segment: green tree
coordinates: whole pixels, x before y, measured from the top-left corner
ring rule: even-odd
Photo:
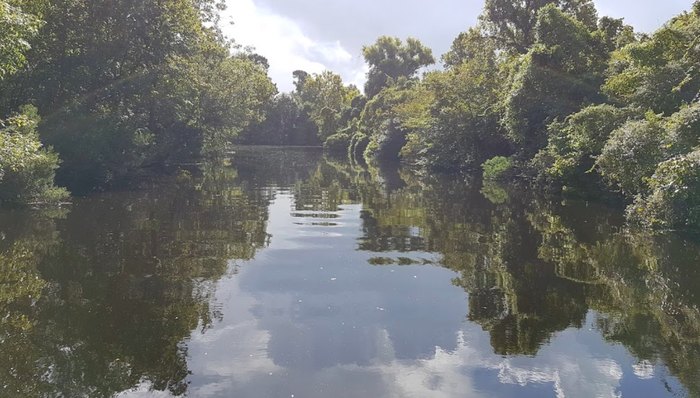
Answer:
[[[650,115],[647,120],[637,121],[629,121],[613,132],[603,148],[596,162],[596,168],[611,188],[621,191],[625,195],[632,196],[647,191],[647,179],[653,175],[658,163],[662,161],[668,157],[666,132],[662,123],[656,116]]]
[[[458,36],[451,50],[443,57],[448,67],[446,71],[429,73],[424,80],[424,85],[431,96],[422,96],[433,100],[427,105],[431,119],[426,127],[410,136],[410,144],[419,148],[425,160],[434,168],[449,170],[477,169],[486,160],[496,155],[509,155],[511,150],[500,122],[502,115],[499,103],[503,89],[494,42],[473,29]]]
[[[0,101],[10,109],[27,102],[36,104],[44,117],[39,129],[42,140],[55,148],[64,161],[59,173],[60,179],[80,190],[89,189],[131,174],[140,168],[187,160],[205,153],[225,152],[227,142],[250,123],[260,119],[262,109],[274,93],[274,87],[268,79],[264,61],[245,50],[230,56],[235,49],[223,37],[216,24],[220,2],[213,0],[140,1],[124,0],[101,2],[82,0],[47,0],[40,5],[45,22],[27,54],[27,62],[32,66],[5,81]]]
[[[265,108],[265,120],[260,123],[254,124],[244,131],[237,141],[244,144],[253,145],[319,145],[318,128],[310,119],[308,113],[305,112],[298,96],[291,94],[280,94]]]
[[[618,108],[605,104],[589,106],[569,116],[564,121],[556,121],[548,126],[548,142],[547,147],[541,150],[533,160],[533,164],[542,178],[555,185],[579,186],[585,188],[597,183],[598,179],[592,177],[596,160],[603,150],[611,134],[627,122],[640,116],[638,110]]]
[[[344,116],[347,110],[351,108],[353,99],[361,94],[355,86],[345,86],[340,76],[330,71],[324,71],[323,73],[310,75],[297,72],[295,76],[299,76],[297,82],[297,93],[307,113],[318,129],[319,140],[323,142],[329,137],[347,126],[348,121]]]
[[[23,1],[12,1],[0,0],[0,81],[16,72],[26,64],[26,52],[31,48],[29,41],[37,34],[42,22],[39,17],[30,13],[26,12],[21,8]]]
[[[36,130],[39,120],[36,108],[29,106],[24,106],[20,113],[0,122],[0,204],[5,203],[23,204],[34,203],[55,203],[67,198],[67,191],[54,185],[55,170],[59,167],[58,156],[51,150],[44,147],[40,141]]]
[[[597,22],[597,12],[592,0],[486,0],[483,13],[480,17],[480,21],[485,30],[496,42],[500,49],[521,54],[525,54],[536,41],[536,26],[538,22],[538,14],[541,9],[549,5],[557,6],[577,19],[590,30],[595,30]]]
[[[359,131],[367,134],[369,141],[364,154],[365,160],[397,160],[408,139],[408,135],[411,130],[411,122],[415,123],[420,118],[421,114],[416,114],[410,111],[417,110],[411,106],[416,104],[415,100],[429,98],[418,82],[402,80],[402,82],[382,90],[368,101],[360,117],[359,124]]]
[[[399,38],[383,36],[378,38],[374,44],[363,47],[363,55],[369,67],[365,89],[365,95],[370,98],[378,94],[381,90],[394,84],[401,78],[413,79],[420,68],[431,65],[435,62],[432,51],[415,38],[408,38],[404,44]]]
[[[700,35],[700,3],[696,2],[692,11],[677,16],[646,40],[632,43],[615,52],[612,56],[609,74],[603,89],[612,99],[624,105],[630,105],[669,115],[679,110],[682,105],[692,102],[700,91],[700,47],[697,42]]]
[[[654,173],[649,180],[649,194],[644,196],[638,196],[633,205],[629,207],[628,212],[630,219],[647,226],[666,228],[697,228],[700,224],[700,149],[687,154],[676,157],[659,164]]]
[[[599,88],[603,78],[602,74],[605,67],[606,55],[596,52],[595,39],[584,25],[564,13],[552,4],[539,10],[535,34],[536,40],[535,45],[518,63],[509,93],[506,99],[504,122],[510,136],[520,149],[520,154],[527,159],[531,158],[537,151],[545,146],[547,141],[547,125],[556,119],[565,117],[579,110],[583,105],[600,101]]]

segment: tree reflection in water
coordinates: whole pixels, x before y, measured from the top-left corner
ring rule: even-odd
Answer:
[[[663,362],[693,395],[700,395],[700,248],[694,240],[669,234],[653,236],[623,228],[621,212],[598,205],[549,199],[521,187],[482,184],[469,178],[423,177],[393,167],[358,167],[308,151],[241,151],[234,156],[232,165],[213,164],[184,168],[165,179],[148,182],[139,187],[77,199],[71,209],[56,212],[7,210],[0,212],[0,342],[0,396],[110,396],[143,383],[179,396],[188,389],[187,341],[193,333],[204,333],[223,316],[214,297],[217,281],[236,270],[236,260],[250,260],[273,239],[267,232],[268,205],[280,191],[290,192],[295,199],[292,211],[302,223],[312,213],[315,223],[334,224],[333,214],[345,205],[361,203],[362,228],[357,241],[358,250],[371,253],[370,266],[399,265],[443,266],[457,273],[453,283],[469,293],[467,317],[488,332],[495,354],[534,356],[559,330],[582,327],[591,309],[596,315],[595,326],[608,341],[623,344],[641,363],[637,372],[644,377],[644,364]]]

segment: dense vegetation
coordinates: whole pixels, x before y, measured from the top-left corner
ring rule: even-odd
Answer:
[[[369,68],[363,96],[352,87],[345,87],[332,72],[310,76],[303,71],[296,72],[297,91],[277,98],[276,106],[268,114],[268,121],[250,132],[247,143],[301,143],[311,142],[298,131],[311,129],[328,150],[349,155],[355,162],[399,159],[408,164],[430,170],[480,172],[483,168],[489,180],[517,177],[553,191],[563,191],[594,197],[616,194],[629,203],[629,219],[647,226],[666,228],[696,228],[700,226],[700,166],[697,148],[700,130],[700,1],[651,35],[637,34],[623,20],[599,16],[591,0],[546,0],[515,2],[508,0],[487,0],[478,26],[469,29],[454,40],[450,51],[442,56],[443,69],[419,75],[420,69],[435,62],[431,51],[415,39],[402,40],[383,36],[362,51]],[[338,93],[332,99],[304,86],[305,80],[333,82]]]
[[[345,85],[339,75],[329,71],[316,74],[294,71],[295,91],[278,95],[267,74],[267,61],[224,37],[218,27],[220,0],[132,1],[93,2],[85,0],[0,0],[0,200],[4,203],[62,202],[68,192],[54,186],[54,179],[74,191],[94,189],[160,166],[223,153],[230,142],[283,145],[319,145],[359,162],[395,159],[430,171],[486,172],[488,179],[520,178],[551,190],[599,197],[610,191],[627,201],[629,219],[644,226],[664,228],[697,228],[700,214],[698,147],[700,121],[700,1],[651,35],[637,34],[619,18],[599,17],[592,0],[486,1],[478,25],[460,34],[442,57],[443,69],[419,73],[436,61],[431,50],[417,40],[382,37],[362,50],[369,69],[363,95],[357,87]]]
[[[0,0],[0,119],[5,118],[0,127],[0,201],[21,203],[57,200],[66,192],[53,188],[53,172],[58,169],[58,181],[75,190],[93,189],[131,175],[144,168],[185,161],[203,155],[215,155],[225,150],[227,143],[251,122],[262,118],[264,107],[277,91],[267,75],[267,63],[261,56],[240,50],[218,31],[218,12],[224,5],[217,0],[132,1],[128,0],[101,2],[85,0]]]

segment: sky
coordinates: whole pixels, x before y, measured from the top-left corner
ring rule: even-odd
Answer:
[[[366,68],[361,55],[362,46],[373,43],[380,35],[390,35],[402,38],[415,37],[431,48],[437,58],[448,50],[454,38],[469,27],[475,25],[483,5],[483,0],[435,0],[429,1],[383,0],[227,0],[228,7],[223,19],[223,31],[240,45],[252,47],[258,53],[266,57],[270,63],[270,76],[277,85],[280,92],[292,91],[293,87],[292,71],[300,69],[315,74],[328,69],[340,74],[346,83],[352,83],[360,87],[364,84]],[[693,0],[594,0],[600,14],[623,19],[639,31],[652,32],[673,16],[691,8]]]

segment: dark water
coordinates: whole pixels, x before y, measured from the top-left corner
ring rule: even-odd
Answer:
[[[674,236],[654,236],[624,231],[620,212],[592,204],[552,201],[513,187],[481,186],[461,178],[423,178],[395,170],[364,169],[325,159],[316,150],[240,149],[229,166],[195,166],[133,190],[92,195],[63,211],[0,211],[0,397],[134,397],[183,395],[201,397],[698,397],[700,388],[700,244]]]

